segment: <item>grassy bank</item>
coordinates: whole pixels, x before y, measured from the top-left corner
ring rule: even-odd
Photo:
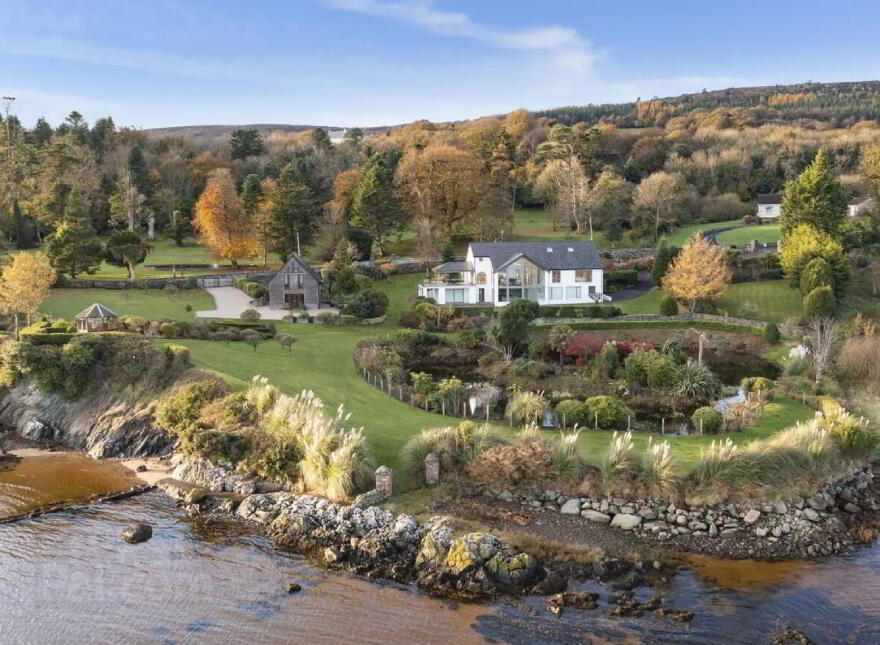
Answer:
[[[718,236],[719,243],[723,245],[741,245],[754,240],[763,243],[777,242],[781,236],[781,226],[777,224],[748,226],[724,232]]]
[[[208,292],[201,289],[180,290],[173,296],[162,290],[146,290],[136,289],[118,290],[96,289],[52,289],[49,298],[41,305],[41,310],[57,317],[70,319],[94,302],[98,302],[108,307],[120,316],[133,315],[149,318],[167,318],[175,320],[189,320],[194,318],[194,312],[200,310],[213,310],[216,306],[213,298]],[[192,311],[185,310],[187,305],[191,306]]]

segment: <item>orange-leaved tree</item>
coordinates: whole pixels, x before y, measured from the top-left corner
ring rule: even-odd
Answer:
[[[12,255],[12,262],[3,267],[0,277],[0,308],[5,313],[14,315],[16,338],[18,335],[18,314],[25,314],[30,325],[32,316],[36,314],[40,305],[48,295],[50,287],[56,279],[56,273],[43,253],[19,253]]]
[[[258,251],[257,233],[251,217],[244,208],[242,200],[237,193],[231,173],[227,168],[218,168],[210,172],[206,186],[196,203],[194,227],[201,235],[203,242],[212,249],[217,257],[230,260],[233,266],[237,266],[239,259],[254,257]]]
[[[662,285],[664,290],[678,300],[688,302],[689,312],[694,312],[697,302],[718,297],[724,292],[731,280],[732,275],[721,248],[709,242],[701,233],[697,233],[688,240],[674,260],[663,279]]]

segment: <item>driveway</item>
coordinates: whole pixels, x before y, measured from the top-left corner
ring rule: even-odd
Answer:
[[[287,310],[270,309],[266,306],[253,307],[249,296],[235,287],[218,287],[205,289],[213,298],[215,302],[215,309],[208,311],[198,311],[194,313],[197,318],[221,318],[238,319],[243,311],[247,309],[256,309],[260,314],[262,320],[281,320],[291,313]],[[316,310],[308,310],[312,316],[325,312],[337,314],[337,309],[325,308]]]

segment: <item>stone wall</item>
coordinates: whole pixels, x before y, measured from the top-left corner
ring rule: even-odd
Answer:
[[[650,323],[673,322],[706,322],[761,329],[766,327],[766,322],[748,319],[710,314],[693,314],[686,313],[668,316],[657,314],[634,314],[618,316],[609,319],[603,318],[536,318],[533,324],[538,325],[552,325],[562,323],[574,324],[579,323],[602,323],[610,327],[617,322],[643,322]]]
[[[546,510],[580,517],[586,522],[609,525],[622,530],[633,531],[641,537],[662,542],[683,550],[721,554],[730,557],[761,557],[765,558],[814,557],[839,552],[853,545],[848,529],[867,515],[880,509],[880,465],[876,471],[870,467],[855,469],[851,475],[826,486],[812,496],[764,503],[732,503],[714,506],[689,506],[655,498],[634,499],[612,496],[603,497],[569,496],[554,490],[518,492],[509,489],[477,491],[482,496],[508,503],[517,503],[536,510]]]
[[[131,289],[163,289],[167,284],[172,284],[182,289],[202,288],[220,286],[232,286],[232,281],[241,278],[265,284],[276,274],[276,270],[261,270],[259,271],[246,271],[185,277],[161,277],[141,278],[133,280],[107,280],[78,278],[74,280],[66,279],[55,286],[62,288],[98,289],[122,290]]]

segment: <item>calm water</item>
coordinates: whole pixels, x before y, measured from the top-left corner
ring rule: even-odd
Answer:
[[[0,643],[340,643],[450,643],[511,642],[515,643],[634,642],[760,643],[789,624],[802,630],[817,642],[880,643],[880,550],[876,546],[849,557],[814,563],[730,563],[702,558],[692,560],[693,570],[677,575],[664,594],[668,605],[697,611],[697,618],[687,627],[656,618],[614,619],[607,617],[607,604],[594,611],[567,610],[561,619],[552,618],[539,597],[495,606],[456,605],[431,599],[402,586],[380,585],[314,568],[300,557],[276,549],[268,541],[254,536],[221,534],[189,518],[160,492],[0,526]],[[142,545],[127,545],[118,537],[123,527],[134,521],[147,521],[154,525],[154,538]],[[64,459],[54,462],[58,472],[72,466],[83,476],[84,463]],[[109,464],[91,462],[92,477],[117,476],[120,471],[102,472]],[[0,494],[8,494],[11,472],[0,473]],[[284,589],[290,581],[300,582],[304,591],[289,596]],[[42,503],[52,494],[30,486]],[[14,488],[18,508],[25,496],[22,488]],[[47,485],[70,477],[59,472]]]

